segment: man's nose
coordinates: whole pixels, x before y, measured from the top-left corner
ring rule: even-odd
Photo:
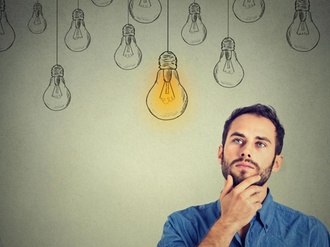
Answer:
[[[251,154],[247,153],[244,153],[244,152],[240,155],[244,158],[247,158],[245,157],[250,158],[251,158]]]
[[[241,151],[241,157],[244,158],[251,158],[251,152],[252,154],[251,150],[251,146],[249,144],[245,144]]]

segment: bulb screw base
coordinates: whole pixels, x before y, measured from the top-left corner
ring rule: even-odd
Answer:
[[[296,0],[295,5],[295,10],[298,11],[309,11],[310,9],[310,4],[309,0]]]
[[[175,55],[170,51],[164,51],[159,57],[159,68],[162,69],[176,69],[177,67],[177,59]]]
[[[60,76],[63,77],[64,75],[64,70],[62,66],[58,64],[57,64],[53,66],[51,70],[51,76],[54,77]]]
[[[189,13],[192,14],[200,14],[200,9],[201,11],[199,4],[195,3],[192,3],[189,7]]]
[[[0,0],[0,11],[5,11],[5,7],[6,3],[5,5],[5,0]]]
[[[135,34],[135,30],[134,26],[130,24],[126,24],[123,28],[122,30],[123,36],[134,36]]]
[[[84,12],[80,9],[75,9],[72,13],[72,19],[75,20],[83,20],[84,18]]]
[[[235,43],[233,39],[229,37],[225,37],[227,38],[224,38],[221,44],[221,50],[224,51],[234,51],[235,49]]]
[[[42,5],[41,4],[37,2],[37,3],[34,4],[33,9],[35,11],[42,11]]]

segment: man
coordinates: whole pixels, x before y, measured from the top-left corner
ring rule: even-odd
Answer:
[[[164,226],[162,237],[157,247],[171,246],[179,247],[183,246],[194,247],[217,246],[221,247],[228,246],[279,247],[290,246],[305,247],[309,246],[330,247],[330,236],[326,227],[317,219],[282,205],[273,201],[270,191],[267,186],[267,182],[272,172],[277,172],[281,167],[283,158],[281,154],[285,132],[273,108],[259,104],[236,109],[225,123],[222,138],[222,144],[219,148],[218,157],[226,181],[219,199],[215,202],[200,206],[191,207],[171,214]]]

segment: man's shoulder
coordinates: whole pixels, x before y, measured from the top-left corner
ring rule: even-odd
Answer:
[[[177,211],[169,215],[167,220],[164,225],[162,237],[160,241],[157,246],[196,246],[204,237],[215,222],[219,217],[219,200],[217,201],[206,204],[194,206],[191,206],[182,210]]]
[[[321,228],[326,229],[325,225],[318,219],[313,216],[309,215],[306,214],[298,210],[289,207],[284,205],[277,202],[274,202],[275,212],[274,219],[281,224],[286,226],[292,229],[295,225],[297,230],[302,229],[309,230],[309,231],[313,228]],[[298,227],[300,226],[304,226],[302,228]]]
[[[170,218],[178,220],[178,219],[187,220],[191,222],[204,221],[213,221],[219,218],[220,217],[219,208],[219,200],[217,200],[217,201],[199,205],[187,207],[187,208],[177,211],[172,213],[169,217]]]

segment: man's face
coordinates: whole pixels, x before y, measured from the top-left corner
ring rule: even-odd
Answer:
[[[234,182],[234,187],[248,177],[259,174],[261,178],[257,185],[262,185],[267,182],[272,172],[278,171],[282,162],[282,156],[278,155],[275,155],[276,130],[274,125],[269,119],[252,114],[243,114],[235,119],[231,124],[224,147],[219,147],[219,158],[222,168],[222,172],[226,180],[228,175],[232,175]]]

